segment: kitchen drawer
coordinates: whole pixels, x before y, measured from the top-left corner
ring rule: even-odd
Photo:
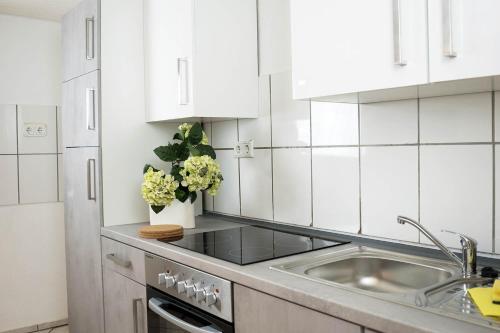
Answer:
[[[102,260],[103,266],[123,275],[141,284],[145,285],[144,251],[143,251],[119,242],[103,237],[101,237],[102,243]]]

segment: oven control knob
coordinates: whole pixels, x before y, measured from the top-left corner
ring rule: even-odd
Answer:
[[[192,297],[196,295],[195,294],[196,288],[194,284],[190,284],[186,286],[186,292],[188,297]]]
[[[205,295],[205,300],[207,305],[212,305],[216,303],[217,301],[217,297],[215,293],[213,292],[207,292]]]
[[[177,282],[177,291],[180,295],[181,294],[183,293],[187,291],[186,290],[187,282],[186,281],[181,281]]]
[[[162,273],[158,274],[158,283],[161,287],[161,285],[166,283],[166,281],[167,273]]]
[[[203,288],[197,288],[195,291],[195,297],[197,302],[201,302],[205,300],[206,292]]]
[[[171,288],[175,286],[176,282],[176,280],[175,276],[169,275],[165,277],[165,283],[167,288]]]

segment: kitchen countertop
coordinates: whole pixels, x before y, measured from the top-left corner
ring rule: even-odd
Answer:
[[[305,254],[301,254],[244,266],[238,265],[155,240],[143,239],[138,236],[138,229],[147,223],[102,227],[101,235],[143,250],[178,262],[268,294],[329,315],[346,320],[371,329],[387,333],[413,332],[417,333],[430,332],[499,332],[491,328],[467,322],[413,307],[379,299],[341,288],[334,287],[270,269],[271,266],[285,263],[292,260],[300,259]],[[224,229],[240,225],[237,219],[222,219],[212,215],[196,217],[196,229],[185,229],[186,234]],[[331,252],[332,248],[315,251],[318,255]]]

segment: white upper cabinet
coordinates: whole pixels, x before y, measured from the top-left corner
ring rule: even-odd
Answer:
[[[257,6],[255,0],[144,0],[144,52],[146,121],[176,121],[194,118],[253,118],[258,116]]]
[[[84,0],[62,18],[62,34],[63,60],[63,81],[67,81],[76,77],[93,71],[99,68],[99,56],[100,52],[99,29],[99,0]]]
[[[428,4],[429,36],[429,49],[430,81],[434,82],[495,75],[500,75],[500,26],[499,22],[500,16],[500,0],[429,0]]]
[[[291,0],[291,26],[293,93],[295,99],[309,98],[421,84],[428,81],[426,11],[427,0]]]

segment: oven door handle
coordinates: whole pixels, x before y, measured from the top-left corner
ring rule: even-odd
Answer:
[[[165,320],[191,333],[222,333],[221,331],[217,330],[210,326],[202,327],[201,328],[193,325],[182,320],[171,313],[161,308],[161,305],[168,304],[170,302],[162,300],[158,298],[150,298],[148,304],[149,309]]]

